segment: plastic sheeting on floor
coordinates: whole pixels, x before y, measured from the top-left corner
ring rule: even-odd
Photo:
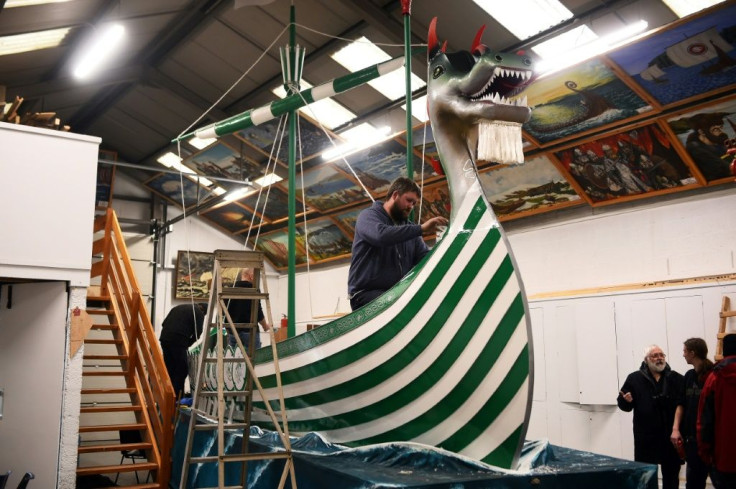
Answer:
[[[522,452],[519,471],[504,471],[441,449],[410,443],[390,443],[358,448],[348,448],[326,442],[317,434],[311,433],[291,441],[298,489],[365,489],[372,488],[525,489],[536,487],[560,489],[581,488],[610,489],[657,489],[656,466],[551,445],[544,441],[527,441]],[[283,470],[283,459],[248,462],[248,488],[271,489],[277,487]],[[183,410],[175,431],[171,488],[178,488],[181,477],[190,412]],[[217,467],[215,463],[194,464],[190,467],[187,488],[217,487]],[[284,448],[276,433],[252,427],[250,438],[250,452],[280,451]],[[193,456],[212,456],[217,454],[216,430],[196,431],[193,443]],[[241,464],[229,462],[226,466],[226,485],[239,485]],[[240,453],[241,434],[227,431],[225,443],[226,453]]]

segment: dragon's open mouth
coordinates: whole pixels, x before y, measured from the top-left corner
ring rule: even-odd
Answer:
[[[532,71],[526,70],[519,70],[500,67],[496,67],[491,74],[490,78],[481,90],[469,96],[469,99],[476,101],[487,100],[497,104],[527,107],[527,97],[512,100],[512,98],[521,92],[532,81]]]

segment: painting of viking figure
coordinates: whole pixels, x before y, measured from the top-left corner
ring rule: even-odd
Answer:
[[[624,197],[653,194],[658,191],[697,184],[688,167],[682,160],[664,131],[655,124],[651,124],[581,144],[555,154],[569,174],[578,184],[592,203],[612,202]]]

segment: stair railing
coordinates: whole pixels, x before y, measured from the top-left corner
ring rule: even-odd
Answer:
[[[118,321],[125,333],[122,338],[125,354],[129,357],[126,376],[126,385],[136,385],[136,393],[133,400],[138,402],[143,406],[141,422],[145,422],[149,434],[143,439],[153,445],[150,458],[159,468],[156,481],[163,488],[168,487],[170,476],[170,458],[173,440],[173,425],[175,410],[175,395],[164,362],[162,353],[134,272],[121,229],[114,211],[110,209],[95,220],[94,232],[105,230],[104,235],[93,243],[93,254],[103,258],[92,265],[92,277],[100,276],[101,295],[109,296]]]

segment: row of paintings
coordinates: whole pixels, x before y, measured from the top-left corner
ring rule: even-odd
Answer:
[[[661,29],[617,50],[536,81],[525,93],[533,109],[530,121],[523,128],[526,163],[515,167],[492,164],[480,168],[480,180],[499,219],[510,220],[575,205],[599,206],[730,181],[729,165],[734,158],[727,150],[736,143],[736,97],[731,95],[736,64],[736,5],[728,3]],[[303,115],[299,120],[299,172],[296,183],[297,215],[306,214],[309,221],[298,233],[298,263],[310,262],[315,263],[347,256],[357,213],[370,204],[370,197],[380,200],[393,179],[406,173],[407,139],[404,133],[342,158],[324,160],[320,155],[341,140]],[[278,120],[224,137],[200,152],[187,157],[183,162],[199,175],[235,180],[256,179],[272,161],[278,175],[285,175],[286,138]],[[254,226],[267,225],[257,244],[277,268],[286,267],[286,237],[285,228],[288,181],[268,186],[268,195],[253,193],[241,199],[201,212],[201,216],[226,232],[252,238]],[[449,214],[449,190],[440,174],[431,126],[422,125],[413,130],[411,155],[416,181],[425,184],[420,219]],[[196,180],[161,173],[145,184],[153,191],[188,209],[203,201],[211,192]]]

